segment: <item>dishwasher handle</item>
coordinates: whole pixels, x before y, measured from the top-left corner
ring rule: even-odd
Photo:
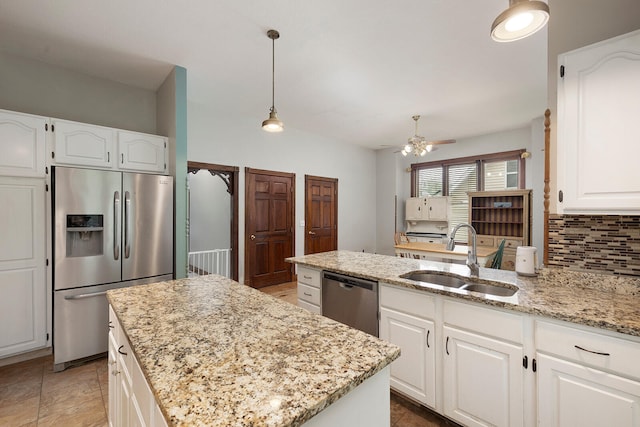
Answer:
[[[376,287],[377,283],[372,281],[361,279],[354,278],[346,276],[325,272],[323,274],[324,279],[332,280],[338,282],[341,288],[349,289],[355,287],[363,288],[369,290],[374,291]]]

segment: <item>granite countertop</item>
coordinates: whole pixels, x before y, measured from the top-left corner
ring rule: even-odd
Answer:
[[[367,334],[285,302],[221,276],[212,275],[131,287],[107,291],[107,296],[130,342],[131,346],[161,409],[171,426],[299,426],[399,357],[399,348]]]
[[[640,337],[640,279],[629,277],[585,273],[553,268],[543,268],[536,277],[525,277],[509,271],[480,268],[479,279],[516,285],[520,289],[514,296],[508,297],[493,296],[435,285],[427,286],[398,276],[416,270],[433,270],[444,274],[469,277],[469,269],[464,265],[444,263],[349,251],[335,251],[290,258],[289,262],[379,281],[403,287],[455,297],[512,310],[571,322]]]
[[[446,249],[447,244],[422,242],[408,242],[395,245],[395,249],[401,249],[419,251],[431,252],[448,255],[456,255],[467,256],[469,249],[469,247],[465,245],[456,245],[452,251]],[[486,257],[494,255],[498,251],[498,247],[477,246],[477,257]]]

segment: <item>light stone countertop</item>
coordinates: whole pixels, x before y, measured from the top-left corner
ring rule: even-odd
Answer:
[[[571,322],[640,337],[640,282],[639,278],[577,272],[564,269],[543,268],[536,277],[522,277],[511,271],[480,268],[479,279],[516,285],[520,289],[513,297],[500,297],[435,285],[425,285],[399,276],[415,270],[432,270],[448,275],[469,277],[469,268],[464,265],[412,259],[358,252],[342,251],[329,252],[289,258],[289,262],[392,284],[397,286],[450,296],[512,310]]]
[[[299,426],[385,367],[399,356],[399,348],[374,337],[220,276],[212,275],[130,287],[107,291],[107,297],[128,337],[131,347],[169,425],[185,426]]]

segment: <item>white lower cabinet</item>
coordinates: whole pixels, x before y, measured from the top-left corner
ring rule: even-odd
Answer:
[[[109,307],[109,341],[108,360],[110,373],[109,380],[109,425],[113,427],[124,427],[167,426],[166,421],[143,374],[141,369],[131,350],[127,339],[111,307]]]
[[[477,306],[445,300],[443,306],[443,398],[445,415],[467,426],[496,426],[515,427],[524,425],[524,382],[523,317],[519,315]]]
[[[302,307],[312,312],[321,314],[321,291],[322,271],[297,264],[297,286],[298,306]]]
[[[592,329],[576,328],[562,324],[539,321],[536,325],[538,393],[538,413],[539,425],[551,427],[579,426],[584,427],[609,426],[623,427],[640,426],[640,367],[638,363],[640,359],[640,343],[614,336],[601,334]]]
[[[391,364],[390,381],[391,387],[424,404],[434,408],[436,392],[435,362],[436,342],[435,325],[433,318],[435,311],[433,298],[423,293],[405,291],[382,285],[380,289],[380,338],[401,347],[401,356]]]
[[[444,386],[444,414],[449,417],[465,425],[472,426],[522,426],[524,421],[523,408],[523,351],[522,346],[455,328],[444,326],[443,331],[445,338],[445,353],[443,366]]]

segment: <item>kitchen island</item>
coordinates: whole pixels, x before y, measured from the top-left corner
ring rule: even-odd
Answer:
[[[368,425],[389,426],[389,363],[399,356],[399,348],[367,334],[292,305],[220,276],[212,275],[189,279],[183,279],[109,291],[107,297],[158,407],[168,425],[245,426],[261,426],[336,425],[336,410],[342,422],[352,423],[356,416]]]
[[[543,268],[536,277],[522,277],[511,271],[480,268],[478,277],[470,275],[470,269],[464,265],[346,251],[334,251],[291,258],[304,278],[329,272],[378,281],[380,337],[401,347],[402,355],[391,366],[391,386],[395,390],[464,426],[499,426],[503,427],[572,426],[599,427],[605,425],[640,427],[640,312],[640,282],[638,278],[578,272],[555,268]],[[332,302],[323,298],[319,302],[320,309],[325,312],[324,304]]]
[[[398,287],[442,295],[524,313],[533,314],[635,336],[640,338],[640,279],[633,277],[606,275],[573,271],[557,268],[543,268],[536,277],[521,276],[512,271],[481,268],[479,278],[470,277],[469,269],[464,265],[347,251],[333,251],[322,253],[290,258],[289,262],[314,268],[382,282]],[[519,287],[518,293],[509,297],[500,297],[442,286],[427,286],[423,283],[399,276],[418,270],[427,270],[442,274],[466,278],[472,281],[494,281]]]

